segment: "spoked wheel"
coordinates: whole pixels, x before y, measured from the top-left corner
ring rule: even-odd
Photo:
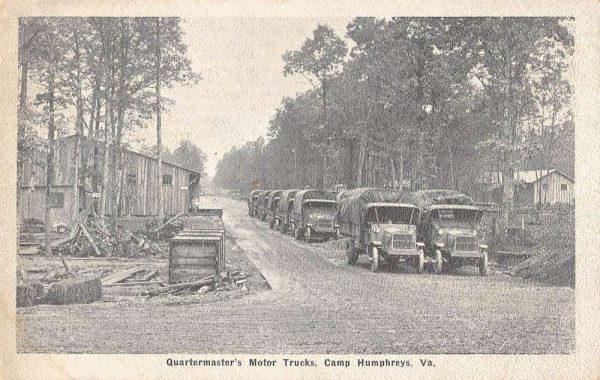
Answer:
[[[415,264],[416,270],[418,274],[419,274],[423,273],[425,264],[425,258],[423,249],[419,249],[418,252],[418,256],[416,257]]]
[[[435,253],[434,269],[434,273],[437,274],[441,274],[443,269],[443,258],[442,254],[440,250],[436,250]]]
[[[352,265],[356,264],[358,259],[358,255],[356,252],[354,248],[354,244],[353,240],[349,240],[346,244],[346,252],[347,264]]]
[[[373,272],[377,272],[379,269],[379,251],[377,247],[372,247],[371,267],[371,271]]]
[[[488,257],[487,252],[484,251],[484,255],[483,257],[479,259],[479,270],[480,276],[487,276],[488,272]]]
[[[387,260],[386,258],[387,266],[387,270],[391,272],[398,268],[399,263],[399,259],[395,257],[393,258],[388,256]]]

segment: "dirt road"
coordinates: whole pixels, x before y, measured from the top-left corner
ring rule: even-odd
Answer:
[[[65,306],[38,306],[18,310],[18,352],[150,353],[367,353],[371,354],[430,353],[569,353],[575,348],[575,310],[574,291],[569,288],[544,287],[502,275],[478,277],[473,270],[464,270],[452,275],[415,274],[404,271],[371,273],[365,262],[356,266],[341,265],[342,251],[330,243],[310,244],[296,241],[289,236],[270,230],[267,224],[248,217],[245,203],[225,198],[204,199],[214,207],[223,207],[227,229],[269,282],[273,290],[246,297],[210,304],[167,305],[146,303],[105,303]]]

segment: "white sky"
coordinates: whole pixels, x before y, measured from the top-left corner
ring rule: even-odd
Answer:
[[[271,119],[284,96],[292,96],[311,87],[301,76],[283,77],[284,62],[281,58],[285,51],[298,49],[306,38],[312,37],[312,32],[319,23],[331,26],[341,38],[345,38],[346,26],[351,19],[310,19],[300,18],[197,18],[184,20],[184,40],[188,47],[188,56],[191,60],[194,71],[201,73],[202,79],[196,87],[176,87],[163,92],[177,103],[163,117],[163,144],[174,150],[181,139],[190,139],[208,155],[207,174],[213,176],[218,159],[233,146],[239,146],[260,136],[266,136]],[[138,132],[130,138],[143,138],[148,146],[156,144],[155,121],[146,129]]]

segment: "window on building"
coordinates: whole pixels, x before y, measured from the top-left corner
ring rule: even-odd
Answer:
[[[168,174],[164,174],[162,180],[162,184],[165,185],[172,185],[173,177],[172,175]]]
[[[561,191],[567,191],[568,187],[567,189],[567,184],[561,184]]]
[[[136,185],[137,183],[137,175],[135,174],[127,174],[127,178],[126,183],[129,185]]]
[[[64,193],[50,193],[49,196],[48,202],[50,207],[53,208],[63,208],[64,206]]]

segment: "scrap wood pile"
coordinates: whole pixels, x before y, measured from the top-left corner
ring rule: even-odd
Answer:
[[[130,286],[139,286],[137,285],[145,286],[157,284],[157,285],[165,286],[161,281],[155,279],[159,274],[159,270],[154,269],[141,266],[114,273],[102,278],[101,281],[103,287]]]
[[[115,231],[108,231],[99,220],[93,209],[89,211],[83,211],[71,226],[69,237],[51,242],[52,250],[62,255],[73,256],[116,256],[120,257],[163,256],[167,253],[157,244],[160,240],[159,231],[163,229],[173,221],[169,221],[156,229],[132,232],[124,229],[119,229]]]
[[[201,294],[213,291],[233,290],[239,288],[244,291],[248,290],[246,283],[249,276],[245,273],[237,270],[235,271],[225,271],[221,272],[217,275],[212,275],[196,281],[184,283],[175,284],[152,290],[142,292],[142,295],[152,297],[165,294],[184,295],[195,293]]]
[[[102,299],[102,289],[100,279],[94,274],[92,270],[82,270],[77,266],[70,266],[63,257],[62,259],[63,268],[49,268],[31,269],[24,272],[19,266],[17,276],[16,303],[17,307],[31,306],[39,304],[63,304],[86,303],[94,302]]]

